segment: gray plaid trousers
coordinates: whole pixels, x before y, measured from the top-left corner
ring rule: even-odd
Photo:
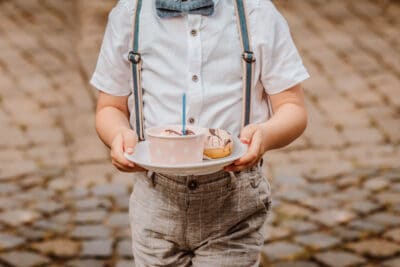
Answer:
[[[260,249],[265,239],[261,230],[267,216],[270,206],[270,185],[258,166],[236,174],[224,172],[202,176],[174,176],[155,174],[149,177],[144,174],[137,174],[138,178],[130,199],[130,218],[132,238],[132,247],[136,266],[202,266],[206,267],[233,266],[258,266]]]

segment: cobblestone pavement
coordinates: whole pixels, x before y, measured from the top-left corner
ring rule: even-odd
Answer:
[[[305,83],[310,119],[309,127],[303,137],[284,150],[269,152],[266,156],[266,170],[273,186],[273,210],[264,230],[268,233],[262,256],[263,266],[290,267],[339,266],[400,266],[400,34],[400,3],[396,1],[345,1],[309,0],[299,1],[279,0],[277,5],[287,18],[298,46],[313,77]],[[85,266],[132,266],[127,213],[128,196],[134,182],[128,175],[119,173],[109,164],[107,152],[97,138],[93,126],[95,94],[87,82],[95,63],[107,15],[114,1],[0,0],[0,266]]]

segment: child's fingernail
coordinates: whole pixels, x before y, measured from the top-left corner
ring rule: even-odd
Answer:
[[[129,163],[130,168],[131,167],[132,167],[136,166],[132,163]]]
[[[246,138],[241,138],[240,141],[241,139],[242,143],[248,144],[249,142],[250,141]]]
[[[131,148],[127,148],[126,152],[130,154],[133,153],[133,149]]]

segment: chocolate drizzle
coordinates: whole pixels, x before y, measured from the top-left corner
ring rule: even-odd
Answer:
[[[182,136],[184,134],[181,132],[179,132],[172,129],[165,129],[164,131],[168,133],[173,134],[178,136]],[[195,135],[195,134],[192,130],[188,129],[186,129],[186,135]]]
[[[215,136],[220,140],[222,141],[222,138],[217,134],[217,130],[215,129],[210,128],[209,131],[211,135]]]

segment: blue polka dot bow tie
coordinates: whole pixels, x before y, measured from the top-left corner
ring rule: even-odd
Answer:
[[[156,0],[156,7],[157,13],[160,18],[177,17],[186,14],[198,14],[202,15],[207,16],[211,15],[214,11],[214,0]]]

